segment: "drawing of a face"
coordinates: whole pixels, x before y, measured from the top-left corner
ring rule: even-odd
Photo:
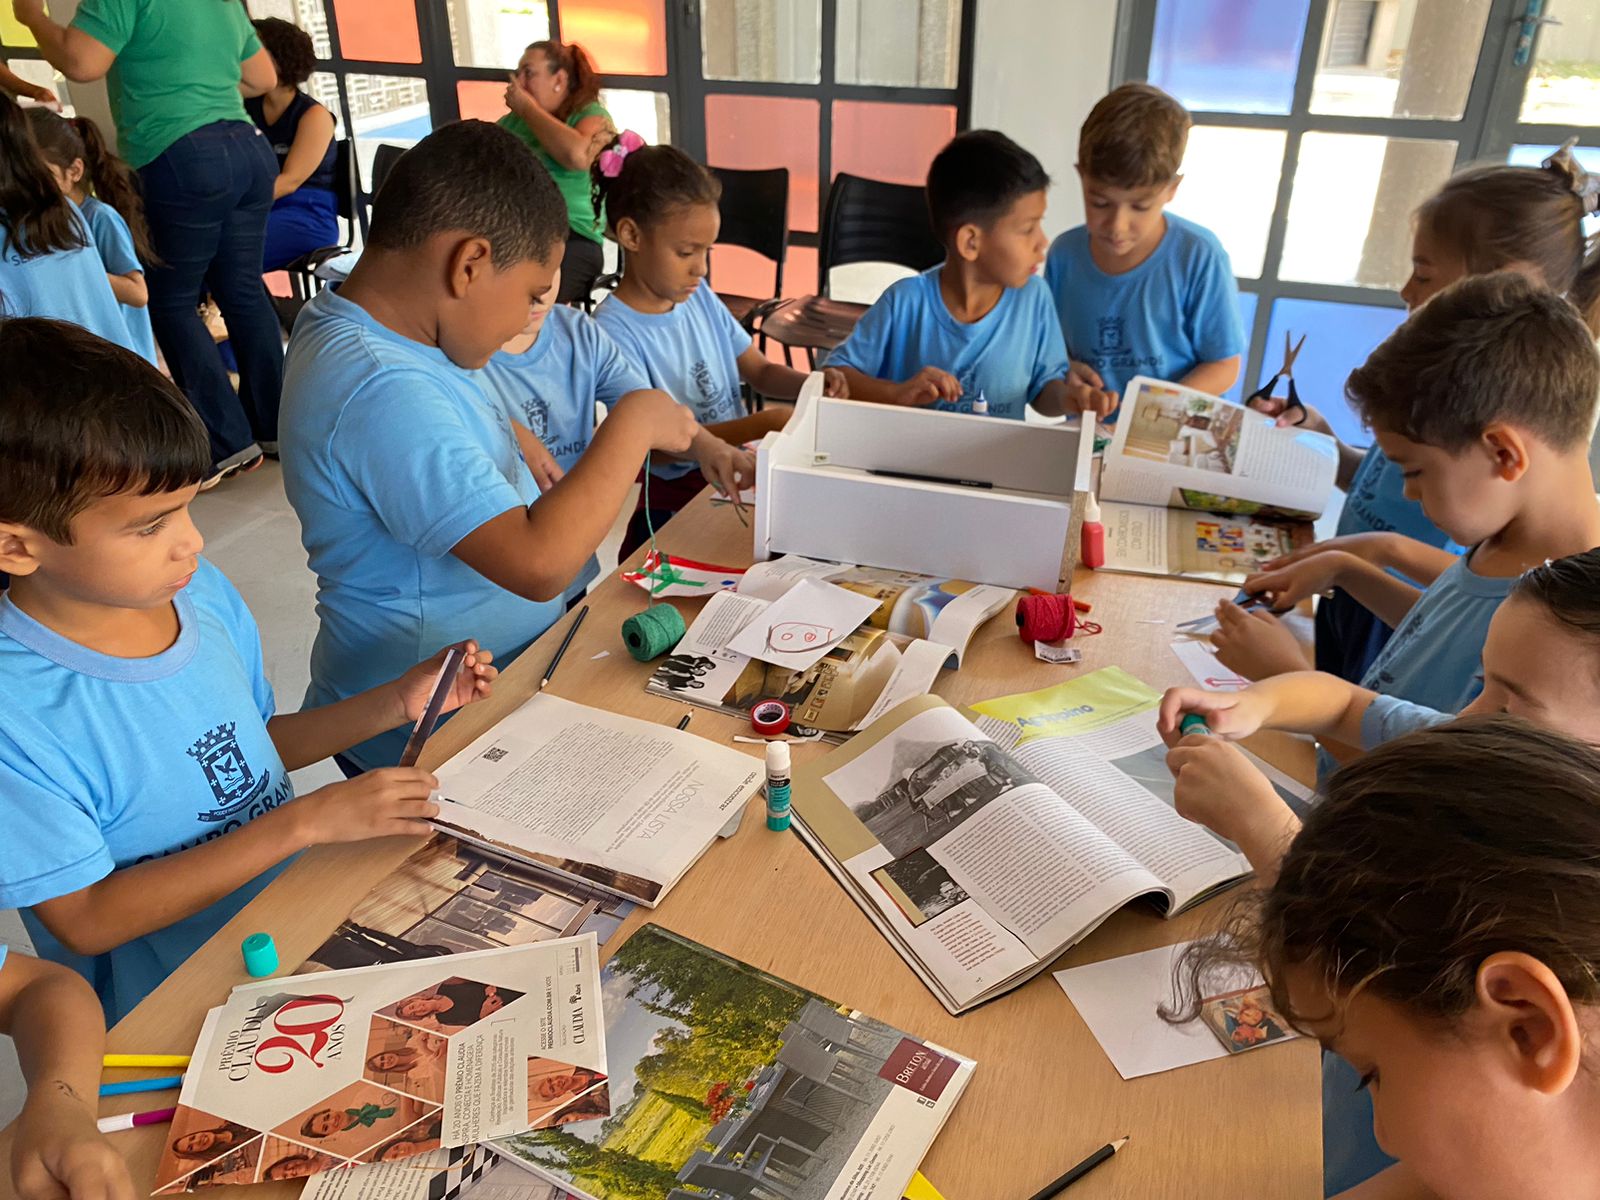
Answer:
[[[831,628],[807,622],[791,621],[774,624],[769,631],[769,645],[771,649],[783,652],[798,653],[830,641],[834,635]]]

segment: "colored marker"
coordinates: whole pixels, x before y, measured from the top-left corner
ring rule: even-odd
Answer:
[[[99,1092],[101,1097],[159,1091],[181,1088],[183,1075],[146,1079],[138,1079],[100,1085]]]
[[[110,1068],[185,1068],[190,1064],[191,1056],[186,1054],[178,1055],[146,1054],[108,1054],[103,1057],[103,1067]]]
[[[139,1113],[131,1113],[102,1118],[97,1121],[97,1129],[103,1133],[129,1130],[146,1125],[169,1123],[175,1115],[175,1107]]]
[[[1197,734],[1210,735],[1211,732],[1204,716],[1197,713],[1189,713],[1182,718],[1179,725],[1180,736],[1186,736],[1190,734]]]

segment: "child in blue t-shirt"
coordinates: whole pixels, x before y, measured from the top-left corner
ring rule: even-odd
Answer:
[[[340,290],[321,293],[302,310],[288,348],[281,421],[284,479],[318,583],[319,626],[313,646],[307,704],[329,703],[360,694],[417,659],[471,635],[506,663],[561,615],[561,598],[604,539],[649,451],[683,451],[698,432],[691,413],[655,392],[636,392],[619,402],[573,470],[561,476],[544,445],[485,390],[482,370],[498,348],[518,333],[555,276],[569,228],[565,203],[545,169],[510,133],[483,122],[463,121],[438,129],[399,159],[375,204],[365,250]],[[347,771],[398,762],[406,734],[399,722],[349,751]]]
[[[990,129],[959,134],[934,157],[925,186],[934,230],[948,250],[944,263],[890,286],[860,320],[850,337],[828,360],[843,372],[852,397],[872,402],[933,407],[971,413],[978,402],[988,415],[1020,420],[1029,404],[1044,415],[1105,410],[1067,403],[1067,351],[1044,284],[1034,277],[1047,247],[1042,225],[1050,180],[1035,157],[1003,134]]]
[[[720,229],[720,184],[706,168],[672,146],[644,146],[628,152],[628,140],[618,139],[595,165],[596,206],[625,255],[623,275],[614,293],[597,309],[596,321],[651,384],[691,410],[702,427],[685,457],[651,459],[648,510],[643,492],[622,547],[624,558],[648,539],[650,523],[659,528],[709,483],[733,499],[754,486],[755,460],[742,444],[784,424],[787,411],[771,408],[747,417],[741,397],[741,382],[764,397],[796,399],[805,374],[767,359],[709,285],[709,253]],[[842,397],[846,389],[839,371],[825,370],[825,394]]]
[[[545,445],[562,477],[573,467],[593,439],[597,424],[596,404],[610,412],[627,394],[651,387],[641,370],[626,358],[595,321],[577,309],[554,303],[562,281],[559,270],[547,291],[532,306],[525,328],[493,355],[483,374],[484,387],[504,403],[512,420],[526,428]],[[599,572],[598,560],[592,556],[562,597],[568,608],[577,602]]]
[[[121,307],[132,349],[150,361],[156,362],[156,347],[148,309],[148,291],[144,276],[144,263],[157,261],[135,176],[127,165],[108,149],[97,127],[86,117],[65,118],[44,108],[28,109],[27,116],[46,166],[64,194],[80,207],[88,225],[112,290]]]
[[[62,192],[42,159],[23,110],[10,97],[0,93],[0,317],[43,316],[71,322],[117,344],[140,352],[133,342],[82,212]],[[154,364],[153,352],[144,356]]]
[[[1237,313],[1236,286],[1227,255],[1211,231],[1164,210],[1177,190],[1190,121],[1185,108],[1163,91],[1143,82],[1118,86],[1096,104],[1081,128],[1077,163],[1086,213],[1086,223],[1063,234],[1050,246],[1044,278],[1053,297],[1072,363],[1069,391],[1077,406],[1114,407],[1129,380],[1137,375],[1169,380],[1218,396],[1237,380],[1246,342]]]
[[[121,1018],[252,898],[291,856],[310,845],[429,830],[431,774],[399,768],[295,798],[288,773],[422,713],[440,664],[435,658],[336,706],[278,715],[255,623],[234,587],[206,560],[188,508],[211,465],[207,431],[174,384],[137,356],[64,322],[18,318],[0,324],[0,566],[11,582],[0,602],[0,694],[9,698],[0,742],[0,907],[20,907],[42,951],[98,958],[86,964],[111,1021]],[[468,667],[456,683],[453,705],[488,694],[491,656],[469,644]]]

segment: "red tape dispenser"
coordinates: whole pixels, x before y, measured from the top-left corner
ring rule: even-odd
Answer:
[[[1015,613],[1021,641],[1030,646],[1037,642],[1053,643],[1072,636],[1077,633],[1094,634],[1101,632],[1101,626],[1094,622],[1082,619],[1078,614],[1090,611],[1092,607],[1086,602],[1074,600],[1068,593],[1051,594],[1037,593],[1019,597]]]

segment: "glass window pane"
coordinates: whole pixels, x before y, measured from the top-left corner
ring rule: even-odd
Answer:
[[[1409,275],[1411,246],[1410,216],[1416,207],[1439,187],[1452,171],[1457,147],[1455,141],[1391,138],[1362,135],[1307,133],[1301,141],[1279,277],[1283,279],[1398,289]]]
[[[6,63],[13,72],[28,82],[48,88],[62,105],[72,105],[71,92],[72,85],[47,62],[41,59],[9,59]],[[103,131],[108,137],[112,132],[108,129]]]
[[[388,144],[407,149],[433,130],[424,81],[418,78],[349,74],[345,78],[361,179],[365,188],[371,188],[373,160],[378,144]]]
[[[1285,114],[1289,113],[1310,0],[1159,0],[1153,27],[1149,81],[1172,94],[1190,110]]]
[[[837,0],[835,52],[835,81],[850,84],[934,88],[953,88],[957,85],[960,45],[961,0]]]
[[[1344,401],[1344,382],[1349,373],[1362,363],[1375,347],[1406,318],[1404,308],[1287,298],[1274,301],[1262,362],[1261,380],[1268,379],[1281,363],[1285,332],[1291,332],[1297,341],[1301,334],[1309,334],[1294,367],[1297,391],[1303,400],[1317,408],[1327,419],[1337,436],[1350,445],[1369,446],[1373,438]]]
[[[1455,119],[1461,118],[1477,64],[1491,0],[1452,0],[1448,2],[1392,3],[1381,0],[1335,0],[1329,7],[1310,107],[1312,112],[1362,116]]]
[[[494,81],[457,81],[456,88],[460,119],[476,119],[493,122],[506,115],[508,109],[504,99],[506,84]]]
[[[446,0],[454,62],[458,65],[513,69],[527,45],[549,38],[550,29],[547,0]]]
[[[1170,209],[1208,228],[1222,241],[1236,275],[1254,278],[1262,273],[1268,231],[1279,184],[1286,135],[1280,131],[1201,125],[1191,129],[1182,170],[1183,177]]]
[[[322,0],[251,0],[248,6],[251,17],[258,19],[275,17],[298,26],[311,36],[316,55],[323,60],[331,57],[331,43],[328,32],[327,19]],[[345,57],[357,57],[345,47]]]
[[[1520,117],[1521,121],[1577,126],[1600,124],[1600,6],[1590,1],[1557,4],[1552,15],[1559,17],[1560,23],[1543,25],[1538,32],[1531,74],[1524,95]]]
[[[605,74],[664,75],[666,71],[665,17],[663,0],[563,0],[558,9],[561,37],[564,42],[582,44],[599,70]]]
[[[1255,316],[1258,305],[1258,298],[1255,293],[1241,289],[1236,294],[1236,304],[1247,345],[1252,335]],[[1239,376],[1233,385],[1223,393],[1225,398],[1238,402],[1243,402],[1245,378],[1244,364],[1242,361]]]
[[[600,92],[600,101],[610,114],[615,127],[620,131],[630,129],[636,132],[649,144],[669,144],[672,140],[669,97],[666,93],[646,90],[606,88]]]
[[[720,167],[743,169],[789,168],[789,223],[792,230],[817,231],[820,210],[818,200],[820,102],[813,100],[772,97],[710,95],[705,100],[707,164]]]
[[[832,107],[831,164],[834,176],[842,172],[877,180],[921,186],[925,183],[927,171],[933,157],[956,133],[956,112],[953,106],[849,101],[835,101]]]
[[[703,74],[706,79],[799,83],[819,83],[821,58],[820,35],[821,9],[819,0],[705,0],[701,15]]]
[[[334,15],[338,30],[341,54],[345,59],[416,64],[422,62],[415,8],[410,3],[395,3],[391,0],[333,0]]]

